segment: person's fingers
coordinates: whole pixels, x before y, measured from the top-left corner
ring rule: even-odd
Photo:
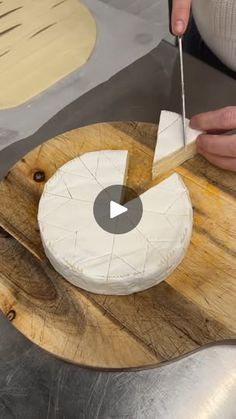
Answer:
[[[179,36],[183,35],[186,30],[189,21],[190,15],[191,4],[192,0],[173,0],[172,19],[171,18],[172,25],[172,29],[173,33],[177,36]]]
[[[205,131],[220,130],[225,131],[230,130],[236,128],[236,106],[231,106],[214,111],[199,114],[193,117],[190,122],[190,126],[194,129]]]
[[[197,150],[198,148],[207,153],[213,154],[224,157],[236,157],[236,135],[217,135],[201,134],[197,139]]]
[[[218,156],[214,154],[208,153],[203,150],[202,150],[199,148],[198,152],[203,156],[211,163],[216,166],[225,170],[228,170],[236,172],[236,158],[230,157],[226,157]]]

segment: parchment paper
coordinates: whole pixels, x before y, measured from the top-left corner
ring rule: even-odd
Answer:
[[[133,62],[145,55],[157,46],[168,32],[168,23],[167,2],[163,0],[129,0],[83,0],[84,4],[90,9],[96,20],[98,36],[95,50],[88,62],[82,67],[27,103],[16,108],[0,111],[0,150],[13,143],[32,134],[36,131],[55,114],[76,99],[98,85],[108,80],[114,75]]]
[[[159,0],[101,0],[101,1],[114,7],[118,9],[138,16],[149,21],[150,22],[155,23],[166,22],[168,17],[167,12],[167,1]]]

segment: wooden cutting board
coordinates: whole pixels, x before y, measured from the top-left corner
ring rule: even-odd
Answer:
[[[71,285],[56,273],[44,256],[36,219],[38,203],[44,184],[61,165],[80,154],[93,150],[108,149],[128,149],[130,154],[128,185],[141,192],[160,180],[151,183],[151,170],[157,127],[151,124],[127,122],[123,123],[99,124],[78,129],[58,136],[34,150],[18,162],[0,184],[0,225],[3,229],[0,235],[0,308],[18,329],[33,342],[55,355],[85,366],[108,368],[126,368],[150,366],[179,357],[208,344],[236,337],[236,310],[235,306],[236,290],[236,175],[217,169],[198,156],[176,170],[182,177],[189,190],[194,208],[194,229],[191,244],[184,261],[166,281],[144,292],[124,297],[103,296],[88,293]]]

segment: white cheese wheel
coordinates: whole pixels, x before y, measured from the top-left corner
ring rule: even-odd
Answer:
[[[66,164],[58,170],[52,178],[47,182],[39,204],[38,219],[42,240],[46,254],[51,263],[58,272],[74,285],[94,293],[125,295],[144,290],[155,285],[166,278],[182,260],[191,238],[192,228],[192,208],[188,192],[180,177],[176,174],[148,190],[140,197],[143,205],[143,216],[136,228],[125,234],[111,234],[105,231],[96,223],[93,213],[93,203],[101,189],[112,185],[125,183],[128,152],[124,151],[99,151],[86,154]]]

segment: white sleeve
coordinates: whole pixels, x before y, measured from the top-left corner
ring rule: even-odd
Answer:
[[[227,66],[236,72],[236,0],[192,0],[193,11],[193,15],[199,31],[204,41],[216,56]]]

